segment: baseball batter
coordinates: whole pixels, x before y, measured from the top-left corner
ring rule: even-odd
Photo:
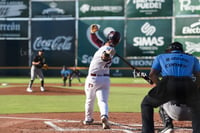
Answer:
[[[101,118],[103,129],[108,129],[110,128],[108,120],[109,115],[108,112],[109,112],[108,105],[108,100],[110,88],[110,69],[109,69],[112,63],[112,59],[115,53],[115,51],[114,47],[119,43],[120,39],[120,33],[116,31],[112,31],[108,34],[107,38],[107,42],[101,47],[98,50],[94,55],[89,67],[88,74],[85,84],[85,92],[86,96],[85,107],[85,119],[82,123],[86,125],[92,124],[93,120],[94,122],[93,115],[94,103],[96,98],[97,98],[100,111]]]
[[[44,84],[44,76],[42,70],[42,69],[44,65],[47,66],[46,62],[45,64],[45,59],[43,55],[44,55],[44,50],[39,50],[38,53],[34,58],[32,62],[31,71],[31,79],[27,89],[27,92],[33,92],[32,87],[34,81],[37,76],[39,77],[37,78],[39,78],[41,82],[41,86],[40,89],[42,92],[45,91]]]

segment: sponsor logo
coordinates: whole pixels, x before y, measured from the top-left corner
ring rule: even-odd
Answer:
[[[192,54],[192,53],[196,52],[200,52],[200,43],[196,43],[187,41],[185,43],[186,47],[185,50],[186,48],[185,52],[188,53]]]
[[[183,11],[189,11],[194,12],[200,10],[200,5],[191,5],[192,1],[193,0],[179,0],[180,6],[180,10]]]
[[[94,43],[90,35],[90,26],[89,26],[86,32],[88,40],[92,46],[93,46],[97,49],[100,48],[96,45],[95,41]],[[93,56],[85,55],[83,55],[81,61],[83,64],[90,64],[91,60],[92,60]],[[103,29],[103,34],[106,38],[107,36],[111,31],[115,31],[116,30],[112,27],[107,27]],[[119,64],[120,60],[120,58],[118,57],[113,57],[112,60],[112,64]],[[103,41],[103,40],[99,34],[98,33],[97,31],[96,33],[95,33],[98,38]],[[100,25],[97,24],[97,25],[100,29]]]
[[[13,23],[8,24],[10,23],[0,24],[0,31],[3,32],[10,32],[15,31],[13,32],[20,31],[21,27],[21,25],[19,24],[14,23],[16,22],[11,22]]]
[[[156,27],[155,26],[151,26],[147,21],[141,28],[141,32],[145,34],[147,36],[152,36],[156,31]]]
[[[91,44],[93,44],[91,45],[98,49],[100,47],[98,46],[97,46],[95,42],[94,43],[90,35],[90,26],[89,26],[86,32],[87,37],[90,43]],[[111,31],[115,31],[116,30],[112,27],[107,27],[103,29],[103,33],[105,38],[107,38],[107,36]],[[96,33],[95,33],[98,38],[104,42],[102,38],[98,33],[97,31]],[[100,25],[97,26],[100,28]]]
[[[94,12],[106,12],[117,13],[122,11],[123,9],[123,7],[121,6],[92,6],[88,4],[83,4],[80,8],[80,10],[82,13],[86,13],[91,11]]]
[[[141,28],[141,32],[146,35],[144,36],[146,37],[134,37],[133,40],[133,45],[134,47],[138,47],[139,49],[143,51],[143,54],[154,54],[157,49],[158,51],[158,47],[163,46],[164,44],[164,37],[162,36],[153,36],[156,31],[156,27],[147,22],[145,22]]]
[[[199,21],[194,23],[189,26],[187,26],[183,27],[182,32],[184,34],[200,34],[200,19]]]
[[[11,21],[7,21],[6,23],[2,22],[1,24],[0,22],[0,36],[3,37],[18,37],[27,36],[27,34],[25,31],[26,34],[22,34],[22,32],[21,32],[23,28],[27,28],[26,22],[24,23],[25,22]]]
[[[153,61],[151,60],[141,60],[143,59],[139,60],[140,59],[136,60],[132,60],[130,61],[131,65],[136,66],[141,66],[139,67],[144,66],[151,66]]]
[[[86,64],[90,64],[93,57],[94,56],[92,56],[85,54],[83,55],[82,55],[81,59],[81,63]],[[112,64],[120,64],[120,58],[118,57],[113,57],[112,60]]]
[[[46,9],[45,8],[42,12],[43,15],[60,15],[58,14],[62,15],[66,12],[62,9],[57,8],[57,3],[53,2],[52,2],[49,4],[50,8]]]
[[[54,39],[50,39],[46,40],[44,39],[40,36],[41,37],[37,37],[34,42],[33,45],[33,49],[37,51],[43,49],[49,51],[57,51],[70,50],[72,45],[72,42],[71,42],[73,38],[72,36],[64,37],[66,36],[58,36]]]
[[[162,9],[162,3],[166,2],[164,1],[166,0],[132,0],[132,3],[136,5],[136,9]]]
[[[0,1],[0,17],[8,17],[21,16],[23,10],[27,9],[27,6],[22,2],[24,1],[8,1],[2,0],[4,1]]]

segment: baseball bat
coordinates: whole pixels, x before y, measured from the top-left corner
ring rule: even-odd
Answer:
[[[150,84],[151,84],[152,86],[153,82],[149,77],[148,75],[147,77],[147,74],[143,72],[142,72],[135,67],[130,64],[129,62],[119,55],[120,54],[115,53],[116,57],[117,56],[124,62],[134,70],[135,70],[136,73],[140,75],[140,77],[141,77],[145,80]]]
[[[148,75],[147,77],[147,74],[143,72],[142,72],[135,67],[131,65],[131,64],[118,54],[116,53],[114,54],[117,56],[129,66],[134,70],[135,70],[135,72],[139,75],[141,75],[139,76],[146,80],[149,84],[153,84],[153,82],[149,77]],[[96,39],[94,42],[97,43],[98,43]],[[100,45],[102,44],[98,45],[98,47],[102,47]],[[96,34],[95,33],[95,35],[96,35]],[[90,37],[91,37],[91,36],[90,35]],[[91,39],[92,41],[92,38]],[[100,42],[101,42],[101,41],[100,40]]]

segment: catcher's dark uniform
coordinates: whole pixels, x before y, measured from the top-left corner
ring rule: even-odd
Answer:
[[[39,55],[35,56],[35,57],[33,61],[36,62],[40,62],[40,64],[36,65],[32,65],[31,70],[31,80],[34,80],[36,77],[37,76],[41,79],[39,80],[44,80],[44,76],[42,70],[43,65],[45,64],[45,60],[44,56],[40,56]]]
[[[81,73],[80,72],[78,69],[73,70],[70,74],[69,81],[69,86],[73,85],[72,84],[72,80],[75,76],[78,80],[80,84],[81,83],[80,76]]]
[[[150,77],[156,79],[157,75],[156,72],[161,74],[162,78],[161,80],[157,82],[156,86],[149,91],[148,95],[145,96],[141,104],[142,120],[142,133],[154,133],[153,110],[153,108],[157,107],[171,100],[173,100],[177,101],[181,104],[185,104],[191,107],[192,113],[193,133],[200,133],[200,91],[197,87],[197,84],[194,83],[192,79],[192,74],[198,75],[199,77],[200,73],[200,65],[198,59],[194,56],[183,53],[182,49],[176,48],[176,44],[175,42],[175,46],[170,53],[167,53],[156,56],[155,60],[154,60],[150,74]]]

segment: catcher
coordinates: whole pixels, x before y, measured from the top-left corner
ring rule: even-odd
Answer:
[[[180,121],[191,121],[192,119],[192,111],[190,107],[189,107],[185,104],[179,104],[179,102],[175,101],[170,101],[160,106],[159,111],[160,116],[162,120],[164,127],[160,133],[169,133],[173,132],[174,127],[173,122],[173,120]]]
[[[34,58],[32,62],[31,71],[31,79],[28,86],[27,91],[28,92],[33,92],[32,87],[33,84],[36,77],[37,75],[40,80],[41,82],[41,86],[40,89],[43,93],[45,91],[44,84],[44,76],[42,70],[43,69],[47,70],[48,68],[48,66],[45,61],[45,57],[43,56],[44,54],[44,50],[39,50],[37,55]]]

